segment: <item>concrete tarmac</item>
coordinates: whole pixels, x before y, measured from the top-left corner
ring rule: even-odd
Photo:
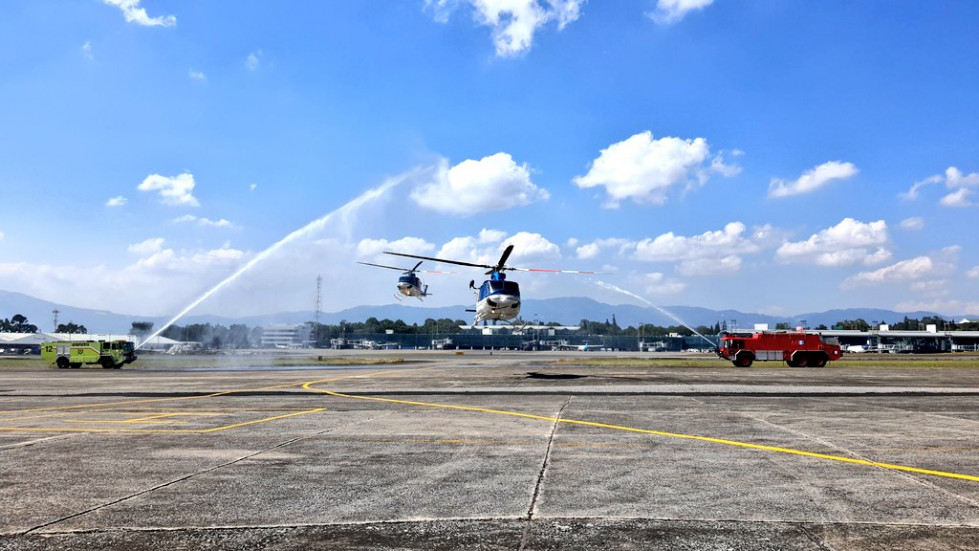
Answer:
[[[717,368],[575,366],[573,359],[597,357],[586,353],[447,352],[407,354],[405,364],[349,367],[318,365],[286,369],[239,368],[232,357],[222,369],[6,370],[0,376],[0,549],[684,549],[941,549],[979,549],[979,368],[905,366],[808,369],[761,367],[737,370],[720,361]]]

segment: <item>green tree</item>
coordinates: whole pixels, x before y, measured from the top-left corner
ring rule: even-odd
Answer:
[[[88,332],[87,328],[83,325],[75,324],[74,322],[70,322],[66,324],[59,324],[57,327],[55,332],[59,333],[76,334],[87,334]]]

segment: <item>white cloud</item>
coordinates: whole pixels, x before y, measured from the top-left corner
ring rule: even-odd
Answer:
[[[202,227],[234,228],[236,228],[236,226],[226,219],[212,220],[205,217],[199,217],[189,214],[178,217],[172,221],[175,223],[195,223]]]
[[[0,231],[0,240],[2,240],[5,236],[4,232]]]
[[[970,278],[979,278],[979,266],[975,266],[966,272],[966,276]]]
[[[509,245],[513,245],[514,249],[508,263],[510,265],[515,259],[518,263],[523,260],[555,260],[561,258],[560,247],[556,244],[551,242],[538,233],[524,232],[519,232],[505,240],[503,246]]]
[[[655,295],[671,295],[679,293],[686,289],[688,284],[674,280],[668,279],[663,273],[657,272],[652,273],[643,274],[644,289],[646,294]]]
[[[262,55],[262,51],[258,49],[258,51],[250,53],[247,57],[245,63],[246,68],[251,71],[256,71],[260,66],[261,62],[260,58]]]
[[[122,196],[117,196],[107,200],[105,204],[106,207],[117,207],[124,206],[128,201],[126,197]]]
[[[619,238],[607,238],[605,239],[599,239],[591,243],[586,244],[576,248],[576,255],[578,259],[583,260],[591,259],[597,257],[602,250],[615,248],[619,249],[619,253],[623,254],[629,247],[634,245],[630,240]]]
[[[772,198],[778,198],[815,192],[834,181],[850,178],[858,173],[858,169],[850,162],[842,163],[838,161],[829,161],[807,171],[797,179],[792,181],[787,181],[779,179],[771,179],[768,196]]]
[[[140,191],[159,191],[163,204],[178,206],[182,205],[193,206],[200,206],[199,202],[192,194],[195,184],[193,174],[186,172],[177,176],[171,177],[166,177],[156,174],[151,174],[136,188]]]
[[[851,218],[846,218],[838,224],[810,236],[808,240],[783,244],[776,252],[776,257],[780,262],[787,263],[814,264],[820,266],[845,266],[857,264],[871,265],[887,261],[892,254],[885,246],[889,240],[886,222],[881,220],[867,224]]]
[[[127,250],[132,253],[139,255],[150,255],[158,252],[162,250],[162,246],[165,241],[161,236],[156,238],[151,238],[129,246]]]
[[[656,10],[648,15],[659,24],[670,24],[675,23],[681,20],[689,13],[696,10],[701,10],[712,4],[714,0],[657,0]]]
[[[777,232],[767,225],[755,228],[749,236],[744,235],[747,229],[742,222],[733,222],[726,225],[723,230],[705,232],[691,237],[678,236],[671,232],[660,235],[653,239],[648,238],[636,243],[633,256],[635,260],[655,262],[680,262],[676,270],[685,275],[704,275],[736,271],[741,268],[741,255],[758,253],[765,248],[773,245]]]
[[[188,72],[188,77],[194,80],[205,81],[207,76],[201,71],[190,69]]]
[[[94,56],[91,43],[90,41],[86,41],[81,48],[82,54],[86,59],[93,60]]]
[[[579,18],[582,0],[484,0],[426,0],[426,6],[434,12],[436,21],[446,23],[451,12],[460,4],[471,4],[476,22],[481,25],[491,27],[497,56],[504,57],[519,55],[531,49],[534,36],[537,30],[552,21],[556,21],[559,30]]]
[[[900,222],[900,228],[907,230],[922,230],[925,226],[925,222],[923,218],[919,217],[910,217],[905,219]]]
[[[974,190],[962,187],[944,196],[939,202],[942,206],[955,207],[966,207],[974,205],[969,199],[975,192]]]
[[[362,239],[356,246],[356,254],[357,258],[372,258],[382,254],[385,251],[389,251],[428,256],[432,256],[431,252],[435,249],[435,245],[428,242],[421,238],[408,236],[397,240],[391,241],[383,239]],[[386,256],[393,261],[397,257]],[[403,259],[396,259],[402,262]]]
[[[253,184],[249,184],[249,191],[254,191],[258,186],[258,184],[252,183]]]
[[[149,17],[145,9],[140,6],[140,0],[103,0],[105,4],[116,6],[122,11],[127,22],[134,23],[144,26],[157,26],[170,27],[176,25],[176,17],[171,15],[156,17]]]
[[[936,272],[936,264],[929,256],[920,256],[915,258],[898,262],[871,272],[862,272],[848,278],[840,285],[842,289],[852,289],[860,286],[914,281],[927,277]]]
[[[944,175],[934,175],[913,184],[909,190],[898,195],[903,199],[910,200],[917,199],[921,188],[933,184],[939,184],[944,183],[948,189],[952,190],[940,200],[940,205],[952,207],[965,207],[974,205],[970,198],[979,187],[979,173],[972,173],[965,175],[956,167],[952,166],[947,168]]]
[[[489,211],[497,211],[527,205],[537,200],[546,200],[549,196],[548,192],[532,183],[527,165],[517,165],[509,154],[503,152],[477,160],[466,160],[450,168],[447,161],[443,160],[434,176],[434,181],[415,188],[411,193],[411,198],[421,206],[445,214],[468,216]]]
[[[711,160],[709,146],[704,138],[684,139],[669,137],[654,139],[651,131],[644,131],[601,150],[599,157],[592,162],[587,174],[573,178],[574,184],[582,188],[604,186],[608,196],[606,207],[617,208],[622,200],[630,199],[638,204],[660,205],[666,202],[670,191],[677,187],[686,189],[705,184],[711,172],[729,176],[734,175],[741,169],[735,166],[725,164],[720,154]]]
[[[476,237],[470,236],[456,237],[445,243],[434,256],[447,259],[486,265],[495,265],[507,245],[514,244],[514,249],[506,264],[524,267],[521,263],[561,259],[560,247],[538,233],[526,232],[519,232],[511,236],[501,231],[484,229]]]
[[[145,257],[138,260],[136,266],[142,268],[157,270],[161,273],[177,273],[190,274],[199,273],[202,269],[215,266],[228,268],[237,266],[240,260],[244,258],[246,252],[225,246],[220,248],[190,253],[183,252],[179,253],[170,248],[160,249]]]

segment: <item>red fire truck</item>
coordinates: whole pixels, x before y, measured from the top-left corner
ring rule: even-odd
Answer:
[[[841,346],[833,339],[823,340],[819,334],[794,331],[760,331],[753,334],[737,334],[721,333],[720,344],[717,352],[720,357],[730,360],[736,367],[750,367],[754,361],[783,361],[791,367],[824,367],[828,362],[840,359],[842,355]]]

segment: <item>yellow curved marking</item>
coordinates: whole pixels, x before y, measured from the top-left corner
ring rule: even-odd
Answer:
[[[65,406],[60,406],[14,410],[0,410],[0,415],[36,412],[55,411],[63,411],[76,409],[97,408],[105,407],[110,408],[117,406],[124,405],[203,399],[248,392],[253,392],[296,387],[305,383],[293,382],[250,389],[229,390],[196,396],[186,396],[163,398],[150,398],[138,400],[134,400]],[[316,384],[354,378],[360,378],[377,375],[381,375],[402,370],[387,370],[378,372],[329,378],[313,381],[307,384]],[[20,420],[19,417],[14,419],[6,419],[3,421],[13,421]]]
[[[854,464],[877,467],[892,470],[979,482],[979,476],[932,470],[893,464],[870,461],[859,459],[787,448],[694,435],[667,432],[594,422],[544,416],[511,411],[465,406],[452,405],[374,397],[350,395],[312,387],[317,381],[313,381],[302,385],[305,389],[337,397],[446,409],[486,413],[601,428],[636,433],[700,441],[780,453],[803,456]]]

